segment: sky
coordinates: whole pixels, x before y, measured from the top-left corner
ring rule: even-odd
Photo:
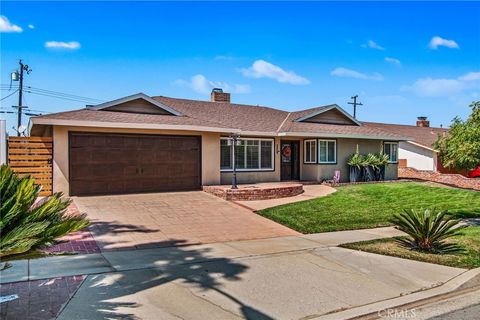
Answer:
[[[406,124],[414,124],[417,116],[427,116],[434,126],[448,126],[454,116],[468,117],[471,101],[480,100],[480,2],[243,2],[60,2],[2,1],[0,8],[0,41],[1,111],[10,111],[19,101],[14,87],[10,90],[10,73],[18,69],[18,59],[22,59],[33,71],[25,77],[24,85],[32,87],[24,94],[24,104],[36,112],[56,112],[75,109],[141,92],[152,96],[159,95],[192,99],[208,100],[212,87],[220,87],[232,94],[232,102],[268,106],[290,111],[335,103],[351,113],[350,96],[357,94],[363,105],[356,111],[359,120]],[[10,129],[16,122],[16,115],[0,113]]]

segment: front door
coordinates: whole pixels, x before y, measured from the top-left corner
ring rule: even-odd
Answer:
[[[300,180],[300,162],[299,164],[300,159],[299,155],[300,147],[299,141],[291,141],[281,140],[281,181],[296,180]]]

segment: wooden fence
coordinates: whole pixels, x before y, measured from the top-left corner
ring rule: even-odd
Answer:
[[[52,194],[52,181],[53,177],[52,173],[53,141],[51,137],[8,137],[8,158],[9,166],[15,171],[23,175],[29,175],[34,178],[36,183],[42,186],[42,189],[40,195],[47,196]]]

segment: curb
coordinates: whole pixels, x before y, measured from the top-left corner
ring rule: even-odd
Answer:
[[[350,319],[357,319],[361,317],[373,316],[379,314],[377,313],[383,310],[397,308],[423,300],[426,300],[447,294],[457,290],[461,290],[469,287],[468,282],[472,280],[479,283],[480,273],[480,268],[476,268],[467,271],[449,280],[440,286],[430,289],[413,293],[395,298],[357,307],[341,311],[335,312],[308,319],[325,320]]]

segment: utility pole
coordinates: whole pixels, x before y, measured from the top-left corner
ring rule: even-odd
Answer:
[[[354,108],[353,111],[353,116],[356,120],[356,110],[357,106],[361,106],[364,105],[360,102],[357,102],[358,95],[355,95],[350,98],[353,99],[353,102],[348,102],[348,104],[352,104]]]
[[[29,67],[28,65],[23,64],[22,60],[20,58],[19,63],[20,66],[19,71],[19,88],[18,107],[17,105],[18,111],[18,115],[17,130],[17,136],[20,136],[21,134],[19,130],[22,124],[22,116],[23,108],[27,108],[28,107],[23,107],[22,103],[23,87],[23,82],[24,70],[28,75],[32,71]]]

